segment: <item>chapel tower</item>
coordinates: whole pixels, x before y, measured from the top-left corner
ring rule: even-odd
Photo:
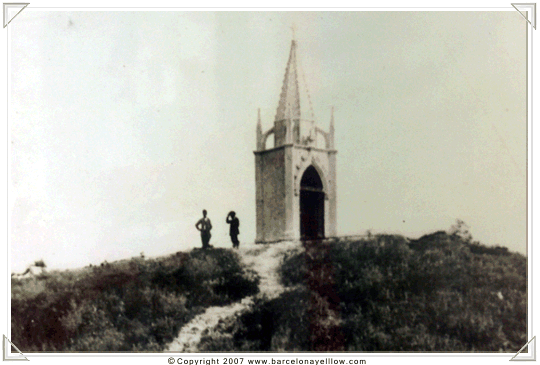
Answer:
[[[263,243],[302,239],[316,239],[336,236],[336,156],[337,152],[334,148],[334,129],[333,108],[328,133],[316,126],[314,119],[302,119],[296,52],[297,46],[296,41],[292,40],[288,62],[286,67],[284,79],[273,127],[263,133],[259,109],[257,125],[257,148],[255,153],[256,186],[256,243]],[[267,138],[273,134],[274,138],[274,147],[266,149]]]

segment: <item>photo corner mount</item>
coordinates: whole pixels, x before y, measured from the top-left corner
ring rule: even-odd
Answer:
[[[30,4],[28,3],[3,3],[3,28],[6,28],[9,23],[19,14]],[[17,11],[14,16],[9,16],[15,11]]]
[[[536,30],[536,3],[511,3],[511,4],[528,23],[532,25],[535,30]],[[531,19],[529,20],[525,14],[523,13],[529,11],[531,15]]]
[[[509,361],[536,361],[536,342],[535,337],[537,336],[535,336],[521,348]],[[528,352],[529,353],[525,354],[520,353],[530,344],[530,351],[528,348]],[[520,355],[522,356],[517,356]]]

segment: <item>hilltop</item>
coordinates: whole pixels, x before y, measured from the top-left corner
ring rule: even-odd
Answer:
[[[277,351],[493,351],[516,352],[527,342],[527,262],[525,257],[501,247],[489,247],[473,241],[470,236],[456,229],[453,233],[437,232],[413,240],[397,235],[380,235],[300,243],[287,242],[242,249],[238,251],[225,249],[195,250],[153,260],[132,259],[74,272],[49,273],[30,280],[12,280],[12,341],[23,351]]]

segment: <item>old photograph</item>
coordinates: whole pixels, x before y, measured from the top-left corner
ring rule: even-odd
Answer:
[[[529,341],[528,278],[528,33],[531,26],[518,10],[484,11],[249,11],[220,10],[92,11],[32,9],[29,5],[9,23],[9,80],[8,137],[10,341],[23,353],[291,353],[420,352],[516,354]]]

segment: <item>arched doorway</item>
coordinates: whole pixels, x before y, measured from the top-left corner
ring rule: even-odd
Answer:
[[[320,177],[315,168],[311,164],[305,171],[302,177],[300,185],[300,234],[302,239],[307,240],[324,238],[324,200],[325,194],[323,190],[323,185]]]

